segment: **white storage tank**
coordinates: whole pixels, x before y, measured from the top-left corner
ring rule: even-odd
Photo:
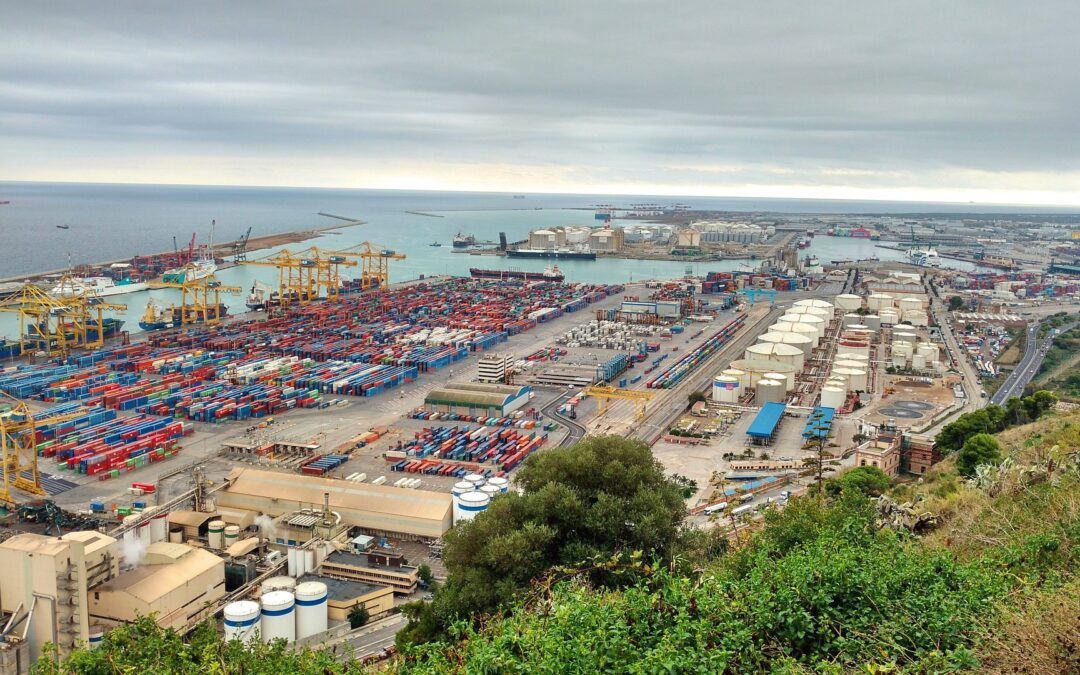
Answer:
[[[914,353],[911,358],[912,364],[912,368],[916,370],[922,370],[926,368],[927,361],[925,355],[918,353]]]
[[[239,536],[240,528],[235,525],[228,525],[224,531],[224,548],[227,548],[239,541]]]
[[[871,294],[867,299],[867,308],[873,311],[878,311],[894,307],[894,297],[888,294],[876,293],[878,294]]]
[[[850,389],[857,391],[866,391],[867,387],[867,374],[864,370],[853,368],[837,368],[833,371],[838,374],[846,377]]]
[[[174,529],[170,529],[168,535],[168,541],[171,543],[183,543],[183,536],[184,532],[183,528],[176,528]]]
[[[257,602],[246,600],[240,600],[228,604],[223,608],[224,620],[224,630],[225,640],[239,640],[243,642],[248,642],[259,628],[260,620],[260,608]]]
[[[808,337],[812,340],[812,348],[816,348],[819,343],[819,336],[817,328],[809,324],[803,323],[795,323],[783,321],[778,321],[771,326],[769,332],[780,332],[791,333],[801,335]]]
[[[827,322],[831,320],[834,314],[834,310],[831,308],[827,309],[815,307],[804,306],[800,306],[797,304],[787,311],[788,314],[799,315],[813,315],[821,317]]]
[[[863,316],[863,323],[871,330],[876,332],[880,330],[882,324],[881,317],[875,314],[872,314]]]
[[[801,307],[808,307],[827,310],[831,313],[835,306],[827,301],[816,298],[811,298],[797,301],[793,303],[794,306]]]
[[[491,498],[493,498],[498,495],[502,494],[503,491],[497,486],[486,484],[481,486],[479,491],[485,493]]]
[[[805,356],[801,349],[792,345],[781,343],[758,343],[745,349],[745,359],[766,359],[790,364],[800,371],[803,367]]]
[[[902,352],[898,352],[894,350],[892,355],[891,360],[893,367],[898,368],[902,368],[906,367],[908,360],[908,356]]]
[[[470,521],[479,513],[487,509],[490,503],[490,496],[484,493],[477,491],[468,492],[454,498],[453,513],[455,523]]]
[[[788,384],[788,380],[785,374],[772,372],[770,373],[764,373],[762,377],[764,379],[778,381],[785,385],[785,390],[789,391],[794,388],[794,382],[789,388]]]
[[[837,359],[833,364],[833,368],[851,368],[862,369],[866,366],[866,362],[852,359]]]
[[[892,342],[908,342],[914,345],[917,341],[917,334],[908,327],[906,331],[900,328],[894,329],[892,336]]]
[[[326,632],[328,625],[328,592],[327,587],[324,583],[315,581],[307,581],[297,585],[295,590],[296,616],[296,639],[303,639],[310,636]]]
[[[903,297],[896,301],[896,305],[902,315],[909,311],[917,311],[922,310],[924,306],[922,301],[915,298]]]
[[[862,307],[862,297],[854,294],[843,294],[835,296],[835,305],[844,311],[851,311],[856,310]]]
[[[742,378],[746,373],[740,369],[734,368],[730,368],[723,370],[721,374],[724,375],[732,376],[738,379]]]
[[[822,317],[811,314],[786,314],[781,317],[781,321],[797,324],[804,324],[813,327],[819,338],[824,335],[826,328],[826,321]]]
[[[931,362],[939,359],[939,348],[937,344],[933,343],[927,343],[919,343],[917,351],[929,362]]]
[[[755,386],[755,403],[760,406],[770,402],[774,402],[781,403],[785,401],[786,395],[785,385],[783,381],[764,379],[760,379]]]
[[[900,320],[900,316],[898,312],[892,309],[886,309],[879,312],[880,321],[882,325],[893,325],[898,324]]]
[[[807,335],[801,333],[770,331],[758,337],[759,343],[763,343],[786,344],[797,347],[803,351],[804,357],[811,354],[814,344],[814,340]]]
[[[922,310],[913,310],[911,311],[905,311],[902,316],[904,321],[909,323],[914,326],[918,326],[923,327],[927,326],[929,322],[929,318],[926,312]]]
[[[508,492],[509,486],[509,480],[504,477],[496,476],[489,479],[487,485],[498,487],[501,493],[505,493]]]
[[[168,527],[167,512],[163,511],[154,516],[150,521],[150,537],[151,543],[165,542],[168,538]]]
[[[839,409],[844,405],[846,398],[846,390],[834,387],[824,387],[821,392],[821,398],[820,405],[824,407],[831,407],[835,409]]]
[[[260,628],[262,641],[268,643],[275,639],[281,638],[290,643],[296,640],[295,599],[293,593],[286,591],[273,591],[261,597],[261,623]]]
[[[860,324],[863,318],[861,314],[849,313],[844,315],[842,321],[842,325],[846,328],[856,325]]]
[[[270,592],[281,590],[292,592],[296,587],[297,583],[294,578],[287,576],[276,576],[263,581],[260,586],[260,595],[264,595]]]
[[[731,375],[721,375],[714,378],[712,395],[712,399],[717,402],[724,403],[734,403],[738,401],[741,394],[739,378]]]
[[[868,355],[849,352],[839,352],[835,355],[837,360],[845,360],[858,361],[865,365],[869,363],[869,359]]]
[[[224,548],[224,532],[226,525],[224,521],[218,520],[209,521],[208,528],[208,546],[212,549],[220,550]]]
[[[867,341],[851,339],[840,340],[838,344],[838,351],[843,351],[844,353],[857,354],[863,356],[868,356],[869,354],[870,345]]]
[[[474,488],[472,483],[467,481],[460,481],[454,485],[451,491],[452,495],[456,497],[467,492],[473,491]]]
[[[746,372],[740,382],[741,388],[745,390],[754,386],[767,373],[779,373],[784,375],[788,382],[789,389],[794,387],[796,368],[791,364],[773,360],[751,359],[744,359],[732,362],[732,366]]]
[[[315,572],[316,564],[316,557],[314,548],[303,549],[304,563],[304,569],[306,574],[311,574]]]
[[[100,647],[103,641],[105,631],[103,627],[99,625],[90,625],[88,633],[88,647],[91,649],[96,649]]]
[[[463,481],[471,484],[474,488],[478,488],[484,484],[487,480],[482,475],[473,473],[475,474],[468,474],[464,476]]]

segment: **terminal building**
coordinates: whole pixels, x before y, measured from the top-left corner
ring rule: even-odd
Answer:
[[[525,386],[484,383],[450,382],[444,386],[431,390],[425,398],[424,405],[427,410],[433,412],[444,412],[487,417],[506,417],[511,413],[527,405],[532,397],[532,387]]]
[[[492,383],[502,383],[506,381],[508,376],[512,370],[514,359],[513,355],[506,353],[494,353],[482,356],[479,361],[478,368],[478,378],[481,382]]]

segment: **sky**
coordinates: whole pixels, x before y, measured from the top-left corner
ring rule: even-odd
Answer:
[[[506,1],[380,2],[36,2],[0,0],[0,180],[113,182],[867,199],[1080,205],[1080,4],[1072,0],[966,0],[679,2]]]

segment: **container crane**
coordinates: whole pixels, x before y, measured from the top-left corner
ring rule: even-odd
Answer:
[[[389,249],[365,241],[361,245],[364,251],[359,254],[363,261],[361,281],[361,287],[366,290],[373,287],[384,288],[389,284],[389,260],[405,260],[406,256]]]
[[[127,309],[127,305],[107,302],[99,296],[85,291],[57,296],[51,295],[33,284],[26,284],[19,291],[0,302],[0,312],[16,313],[19,317],[19,339],[22,353],[44,352],[47,356],[66,356],[71,350],[83,348],[90,349],[102,347],[107,333],[118,331],[123,323],[112,319],[105,320],[104,311],[121,311]],[[62,288],[65,284],[63,277],[60,283]]]
[[[47,493],[41,488],[37,457],[37,447],[36,429],[39,424],[61,422],[82,416],[86,411],[81,410],[61,415],[55,415],[36,421],[27,404],[4,393],[4,398],[10,401],[11,409],[0,414],[0,447],[2,447],[3,483],[0,487],[0,502],[15,505],[17,503],[12,492],[13,488],[32,495],[42,496]]]
[[[199,323],[210,325],[218,324],[224,314],[220,300],[221,293],[238,294],[242,292],[241,287],[224,285],[213,275],[196,279],[197,269],[192,263],[184,267],[184,282],[150,282],[149,288],[172,288],[181,290],[181,304],[179,308],[179,325],[183,326]]]
[[[233,243],[232,251],[234,258],[234,263],[240,263],[247,260],[247,247],[252,229],[252,227],[249,227],[244,235],[240,239]]]
[[[357,253],[322,250],[316,247],[312,247],[296,253],[287,250],[283,250],[269,257],[259,260],[242,262],[242,264],[276,267],[279,274],[278,302],[283,306],[295,302],[302,305],[308,305],[324,293],[327,300],[336,300],[340,296],[342,267],[355,267],[359,264],[348,257],[362,255]]]

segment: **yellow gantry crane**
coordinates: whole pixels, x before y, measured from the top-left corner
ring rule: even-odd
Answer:
[[[604,415],[609,409],[611,400],[627,400],[635,402],[637,409],[637,419],[645,419],[647,402],[655,396],[654,392],[631,390],[598,386],[590,386],[585,389],[585,395],[598,398],[598,416]]]
[[[152,288],[173,288],[181,290],[181,304],[179,308],[180,319],[179,325],[183,326],[198,323],[213,325],[219,323],[224,314],[219,296],[223,293],[230,294],[238,294],[243,291],[240,287],[224,285],[213,275],[195,279],[197,266],[190,264],[184,267],[184,282],[152,282],[148,285]]]
[[[359,255],[363,261],[361,281],[363,290],[374,287],[383,288],[389,283],[389,260],[406,260],[406,255],[397,253],[384,247],[379,247],[366,241],[361,244],[364,250]]]
[[[36,427],[40,424],[66,421],[83,415],[85,411],[81,410],[61,415],[56,415],[36,421],[27,404],[4,393],[4,400],[10,403],[10,410],[0,413],[0,447],[2,447],[3,483],[0,487],[0,501],[13,505],[17,503],[12,492],[13,488],[38,497],[47,493],[40,486],[40,475],[37,459]]]
[[[342,268],[361,266],[361,289],[367,289],[386,286],[389,282],[389,261],[394,260],[404,260],[406,256],[368,242],[362,242],[362,251],[346,250],[328,250],[313,246],[298,252],[292,252],[286,249],[264,259],[245,262],[241,264],[275,267],[279,274],[278,302],[283,306],[295,302],[304,306],[322,297],[331,301],[339,299],[342,287]],[[360,264],[353,258],[361,258]]]
[[[18,314],[20,347],[22,353],[42,352],[49,357],[67,355],[74,349],[92,349],[102,347],[110,326],[104,315],[104,311],[120,311],[128,309],[124,304],[110,303],[79,284],[70,276],[61,277],[56,294],[50,293],[32,284],[27,284],[18,292],[0,302],[0,311]]]

